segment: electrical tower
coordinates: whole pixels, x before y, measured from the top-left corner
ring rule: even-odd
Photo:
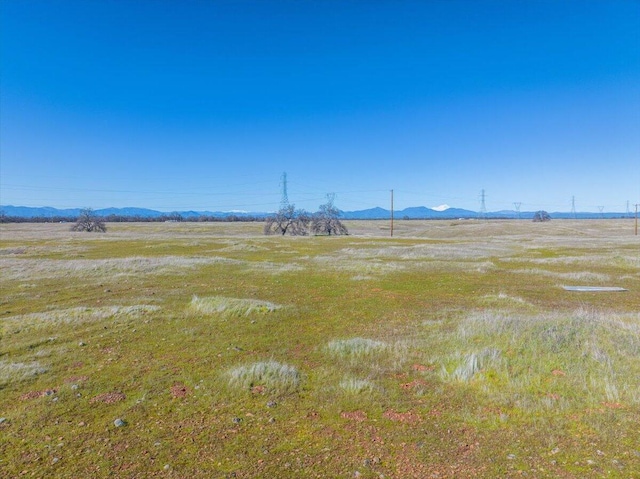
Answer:
[[[479,215],[482,218],[486,218],[487,213],[486,209],[486,205],[485,201],[486,197],[485,191],[483,188],[481,191],[481,204],[480,208]]]
[[[283,172],[281,179],[282,196],[281,201],[281,208],[283,209],[289,206],[289,203],[287,191],[287,176],[286,172]]]
[[[571,212],[574,219],[576,219],[575,201],[575,196],[572,196],[572,203]]]
[[[599,211],[602,219],[603,217],[604,219],[603,209],[604,211],[604,206],[598,206]]]
[[[515,202],[513,203],[516,211],[517,219],[520,219],[520,208],[522,203],[520,202]]]

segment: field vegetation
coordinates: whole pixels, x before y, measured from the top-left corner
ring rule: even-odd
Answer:
[[[559,478],[640,477],[640,240],[633,233],[633,220],[467,221],[398,221],[390,238],[388,222],[345,221],[350,236],[264,236],[261,223],[109,223],[107,233],[71,232],[66,224],[0,224],[0,477],[248,478],[253,477],[433,478],[510,477]],[[622,286],[627,292],[565,292],[563,285]]]

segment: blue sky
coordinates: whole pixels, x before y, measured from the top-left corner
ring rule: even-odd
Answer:
[[[395,207],[451,205],[478,211],[483,189],[487,211],[513,209],[517,201],[523,210],[570,211],[573,196],[577,211],[622,211],[640,200],[640,2],[634,0],[546,1],[453,0],[413,1],[266,1],[145,1],[1,0],[0,5],[0,204],[93,208],[135,206],[163,210],[276,210],[281,200],[280,176],[286,171],[289,201],[314,212],[329,193],[336,193],[336,205],[347,211],[389,205],[390,189],[394,190]]]

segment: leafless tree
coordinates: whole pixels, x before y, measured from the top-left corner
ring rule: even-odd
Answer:
[[[348,235],[348,230],[339,219],[340,213],[339,209],[334,206],[335,195],[329,194],[327,197],[327,203],[320,205],[318,212],[313,215],[311,223],[311,230],[313,234],[320,235]]]
[[[76,222],[71,229],[73,231],[102,232],[106,232],[106,227],[103,221],[94,213],[92,209],[88,208],[82,210]]]
[[[284,206],[274,215],[267,217],[264,228],[265,235],[282,235],[303,236],[308,234],[310,219],[309,214],[303,210],[296,210],[294,204]]]
[[[533,222],[546,222],[551,220],[551,218],[549,214],[545,211],[544,210],[540,210],[535,213],[533,217]]]

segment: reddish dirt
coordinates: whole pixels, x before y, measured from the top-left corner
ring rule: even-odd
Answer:
[[[64,380],[65,383],[71,383],[84,382],[88,380],[88,376],[72,376],[65,379]]]
[[[40,391],[32,391],[24,394],[20,396],[20,400],[27,400],[36,398],[40,397],[49,396],[54,394],[57,393],[57,389],[46,389],[48,390]]]
[[[421,379],[417,379],[413,381],[408,383],[401,384],[401,388],[407,390],[418,388],[418,387],[427,385],[427,382]]]
[[[420,416],[416,413],[412,411],[408,411],[404,413],[400,413],[393,410],[394,409],[389,409],[383,413],[383,417],[384,417],[393,421],[397,421],[405,423],[414,424],[420,421]]]
[[[343,412],[341,413],[341,417],[346,419],[351,420],[358,422],[362,422],[366,420],[367,416],[366,412],[358,410],[359,411],[347,412]]]
[[[108,393],[103,393],[91,398],[89,402],[92,403],[100,402],[106,404],[111,404],[119,402],[126,399],[126,395],[120,392],[112,392]]]
[[[433,371],[435,370],[435,366],[428,366],[420,364],[414,364],[411,368],[415,371]]]
[[[251,393],[254,394],[264,394],[266,388],[262,385],[256,385],[258,386],[253,386],[251,389]]]
[[[174,398],[183,398],[185,397],[191,393],[191,389],[189,388],[185,385],[181,383],[176,383],[178,384],[173,385],[170,389],[171,396]]]

